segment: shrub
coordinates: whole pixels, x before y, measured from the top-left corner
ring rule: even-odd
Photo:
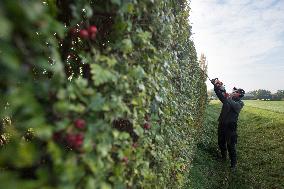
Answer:
[[[122,1],[118,0],[106,1],[99,0],[93,1],[35,1],[5,0],[0,2],[0,87],[0,100],[2,107],[0,115],[3,119],[1,134],[10,136],[9,141],[0,149],[0,188],[156,188],[175,188],[187,185],[187,178],[193,155],[194,139],[195,133],[202,123],[206,99],[206,88],[202,70],[199,68],[195,48],[191,38],[191,28],[189,24],[189,6],[186,0],[172,1]]]

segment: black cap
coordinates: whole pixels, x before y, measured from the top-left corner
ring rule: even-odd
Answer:
[[[243,97],[245,93],[245,91],[243,89],[234,87],[233,90],[238,91],[238,92],[240,95],[240,97]]]

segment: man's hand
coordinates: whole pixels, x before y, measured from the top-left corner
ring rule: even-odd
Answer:
[[[219,79],[217,78],[210,80],[213,85],[215,85],[215,81]]]
[[[214,86],[215,82],[215,79],[213,79],[211,80],[210,81]]]
[[[217,87],[221,87],[223,84],[221,81],[220,82],[218,78],[214,78],[216,79],[212,79],[211,82],[211,83]]]

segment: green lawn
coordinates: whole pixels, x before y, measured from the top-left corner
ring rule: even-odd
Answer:
[[[253,100],[244,100],[245,105],[248,106],[254,107],[262,109],[271,110],[271,111],[280,112],[284,113],[284,101],[269,101]]]
[[[284,189],[284,113],[280,113],[253,107],[246,101],[245,106],[240,115],[238,130],[238,135],[239,135],[237,147],[238,161],[238,168],[236,173],[231,173],[229,167],[229,161],[225,162],[218,162],[217,157],[218,150],[217,143],[217,120],[220,110],[221,104],[216,102],[211,103],[207,109],[207,119],[205,124],[197,147],[192,170],[191,178],[190,178],[192,187],[197,189],[202,188],[215,189],[213,188],[246,189]],[[275,105],[275,102],[265,102],[268,107],[276,106],[276,109],[282,109]],[[257,104],[259,102],[252,102]]]

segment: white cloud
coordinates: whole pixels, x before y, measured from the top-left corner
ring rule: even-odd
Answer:
[[[212,0],[192,0],[191,5],[191,20],[193,28],[193,37],[198,53],[204,52],[208,59],[209,75],[214,76],[219,76],[231,88],[235,81],[240,86],[242,86],[248,90],[263,88],[274,91],[277,89],[284,89],[284,79],[279,75],[284,75],[284,70],[283,63],[275,60],[284,60],[284,55],[281,51],[282,49],[284,53],[284,2],[280,0]],[[263,73],[267,76],[262,82]],[[271,59],[271,55],[280,57]],[[274,53],[276,51],[280,52],[278,54]],[[266,72],[270,69],[270,73]]]

